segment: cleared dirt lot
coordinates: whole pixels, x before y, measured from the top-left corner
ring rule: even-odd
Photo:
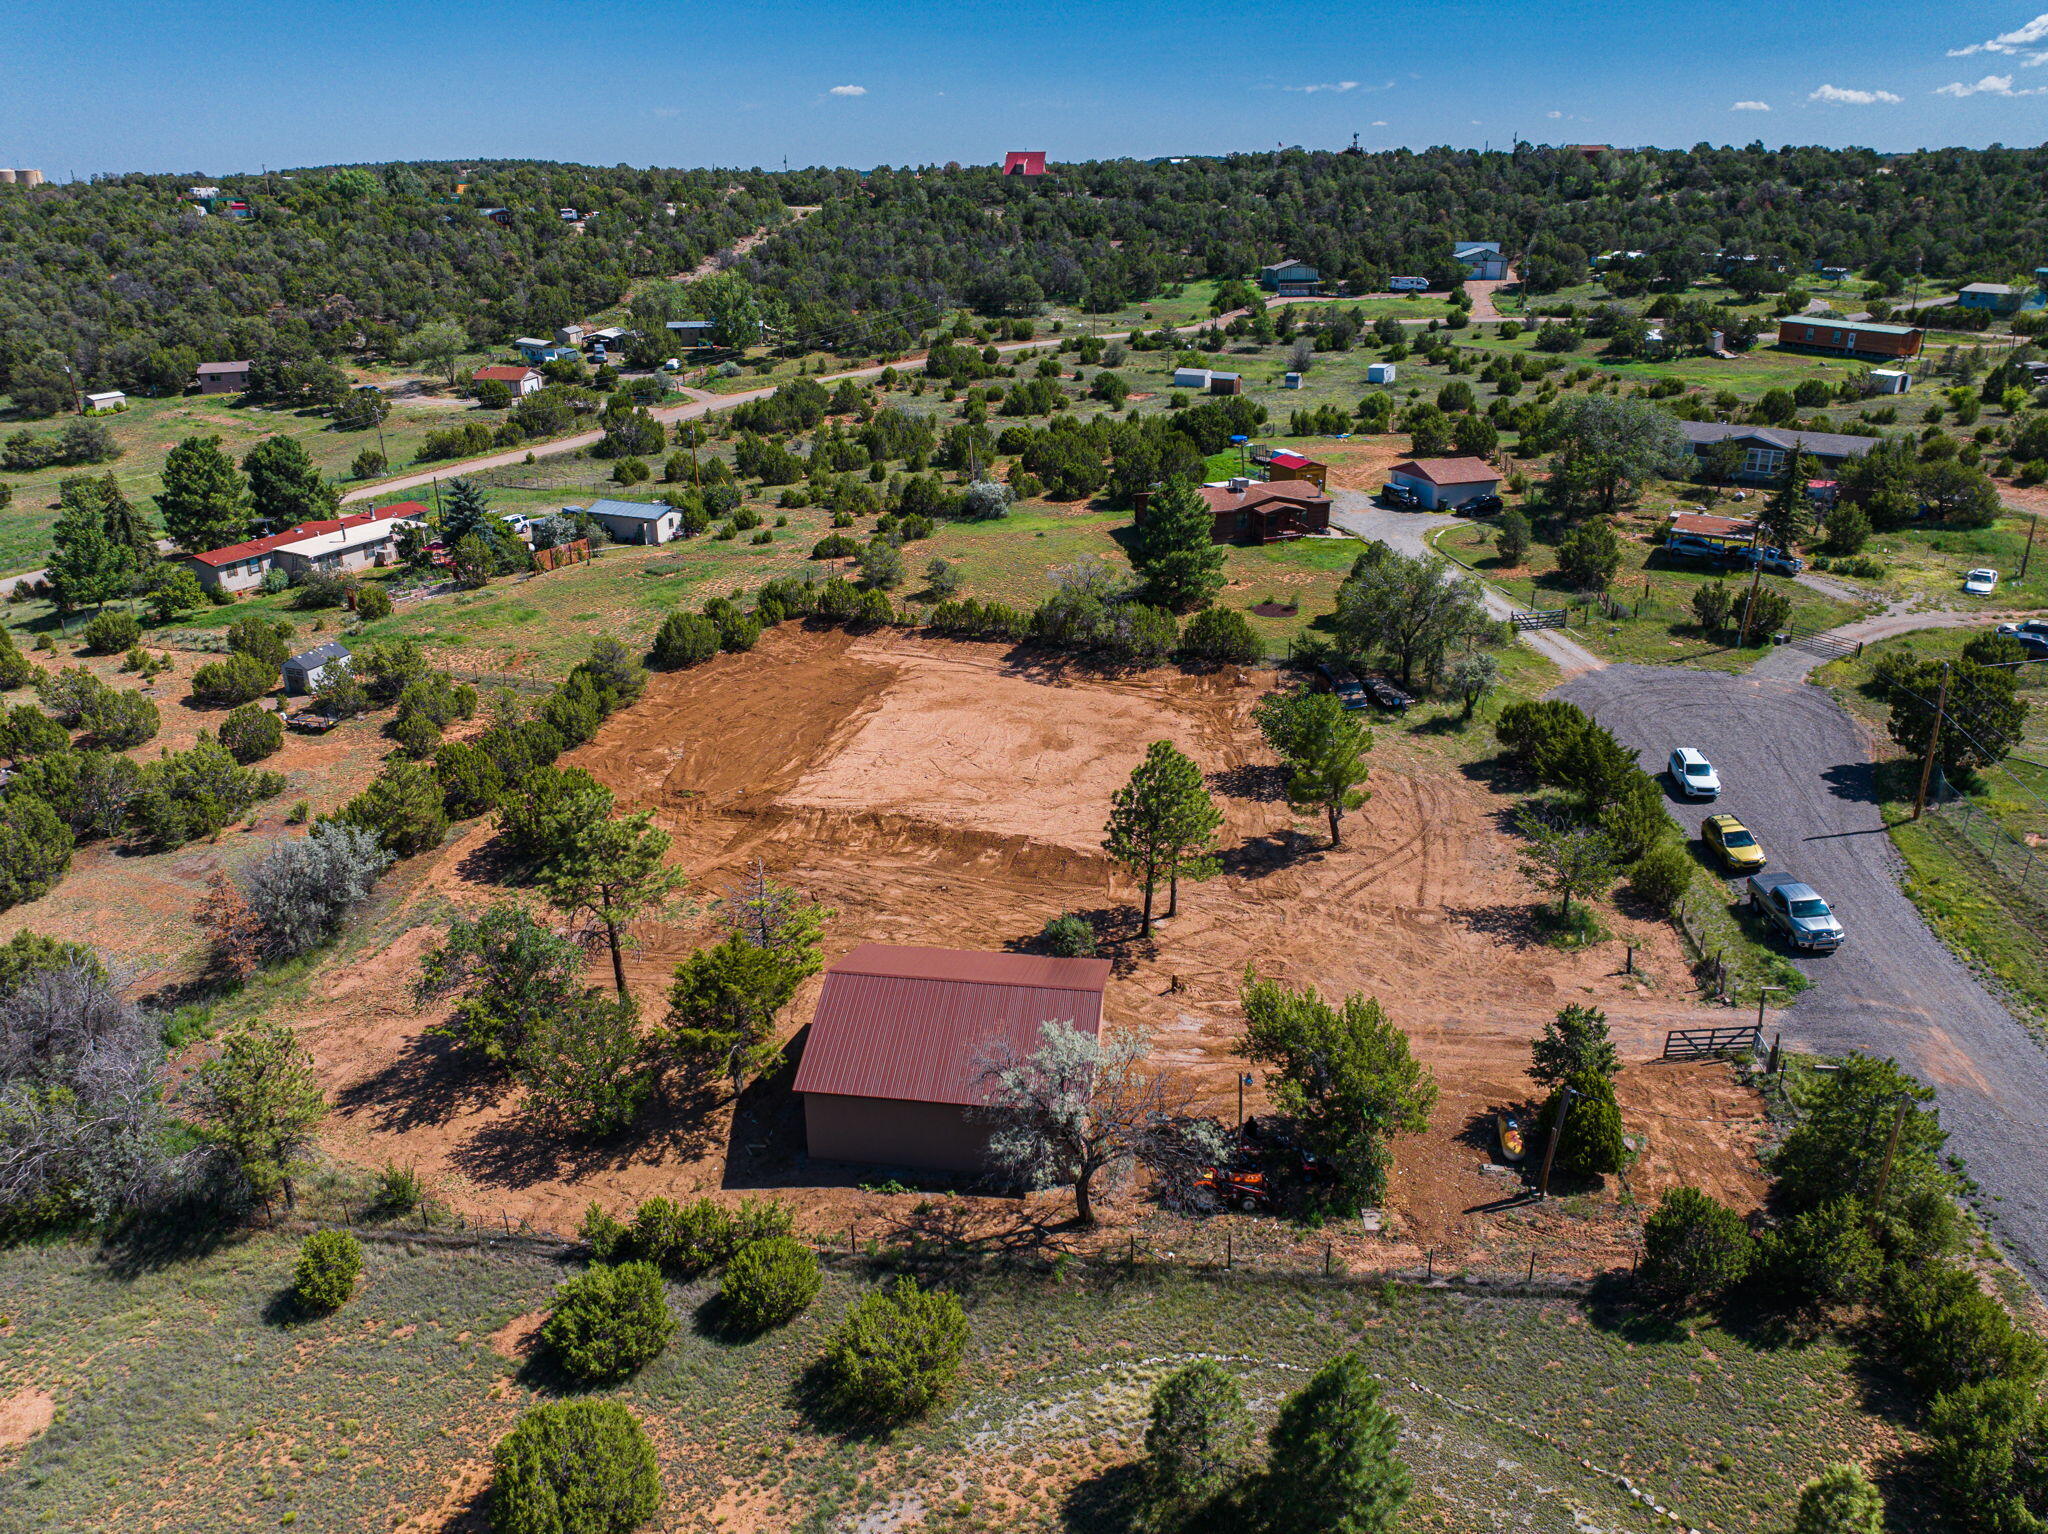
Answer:
[[[1248,718],[1273,674],[1151,672],[1114,679],[1032,667],[999,646],[963,645],[888,632],[862,637],[783,626],[752,652],[653,680],[646,696],[571,758],[613,786],[623,806],[654,809],[699,895],[716,894],[755,860],[831,905],[828,956],[868,940],[998,949],[1025,941],[1061,909],[1088,912],[1118,942],[1109,1016],[1155,1032],[1161,1059],[1190,1073],[1216,1113],[1236,1115],[1237,987],[1246,965],[1333,993],[1378,995],[1444,1083],[1434,1125],[1401,1148],[1389,1233],[1407,1242],[1526,1240],[1523,1225],[1499,1229],[1476,1206],[1501,1198],[1509,1184],[1482,1173],[1481,1115],[1526,1097],[1526,1043],[1566,1001],[1607,1006],[1628,1057],[1654,1055],[1666,1027],[1699,1020],[1669,931],[1618,917],[1649,978],[1621,976],[1618,946],[1561,954],[1527,937],[1528,892],[1497,822],[1504,798],[1395,731],[1381,732],[1369,803],[1347,821],[1345,847],[1333,852],[1278,800],[1278,774]],[[425,1022],[401,997],[438,911],[495,895],[489,827],[473,827],[421,875],[420,924],[316,984],[304,1014],[308,1038],[341,1107],[329,1141],[365,1164],[415,1164],[459,1204],[568,1229],[593,1197],[612,1203],[708,1188],[804,1188],[805,1224],[819,1231],[892,1215],[888,1199],[857,1189],[876,1172],[805,1163],[795,1106],[776,1083],[750,1091],[737,1113],[672,1103],[626,1146],[537,1145],[517,1122],[501,1086],[472,1078],[417,1039]],[[1097,847],[1109,793],[1157,738],[1172,738],[1208,771],[1226,815],[1224,874],[1182,891],[1181,912],[1148,947],[1133,940],[1132,890]],[[1624,1074],[1623,1102],[1650,1139],[1638,1193],[1683,1175],[1749,1204],[1759,1191],[1749,1154],[1759,1127],[1753,1099],[1729,1089],[1723,1068],[1647,1066]],[[706,919],[690,914],[640,930],[627,970],[646,1017],[657,1020],[674,963],[710,935]],[[945,1201],[964,1230],[1058,1214],[1000,1198]],[[810,1016],[815,980],[785,1015],[792,1037]],[[1588,1220],[1603,1249],[1622,1231]]]

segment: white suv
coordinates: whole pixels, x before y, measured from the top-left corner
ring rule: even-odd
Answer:
[[[1699,750],[1688,747],[1677,747],[1669,755],[1669,772],[1681,796],[1690,799],[1715,799],[1721,791],[1721,786],[1714,768]]]

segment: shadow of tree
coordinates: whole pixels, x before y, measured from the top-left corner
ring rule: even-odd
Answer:
[[[581,1137],[564,1133],[523,1113],[482,1126],[451,1153],[450,1162],[457,1170],[479,1184],[510,1189],[525,1188],[544,1181],[581,1178],[634,1166],[670,1165],[707,1157],[715,1147],[715,1131],[710,1119],[717,1100],[715,1087],[691,1087],[680,1094],[664,1093],[630,1126],[611,1136]]]
[[[1526,904],[1500,904],[1447,909],[1446,917],[1470,930],[1492,936],[1516,949],[1525,949],[1541,945],[1544,933],[1539,907]]]
[[[1219,867],[1224,874],[1234,877],[1253,879],[1264,877],[1309,857],[1317,856],[1328,850],[1321,840],[1292,826],[1248,838],[1235,847],[1224,850],[1219,856]]]
[[[1280,802],[1284,799],[1289,770],[1283,765],[1246,763],[1207,774],[1207,784],[1213,791],[1230,797],[1265,803]]]
[[[379,1131],[399,1133],[440,1125],[459,1115],[493,1106],[512,1088],[510,1078],[500,1069],[480,1063],[451,1041],[423,1033],[412,1036],[395,1060],[335,1093],[334,1106],[344,1116],[368,1114]]]
[[[203,1258],[222,1248],[245,1240],[254,1232],[220,1202],[197,1196],[174,1201],[124,1220],[104,1237],[97,1259],[112,1276],[124,1281]]]
[[[1060,1528],[1073,1534],[1124,1534],[1138,1527],[1143,1473],[1140,1463],[1126,1462],[1101,1471],[1070,1488],[1060,1506]]]

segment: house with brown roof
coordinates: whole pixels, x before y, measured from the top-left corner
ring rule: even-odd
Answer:
[[[545,381],[542,375],[532,367],[511,365],[492,365],[476,369],[472,375],[473,383],[492,381],[505,383],[515,398],[521,398],[540,390]]]
[[[248,386],[251,367],[251,361],[245,359],[203,363],[196,368],[196,383],[201,393],[207,395],[244,391]]]
[[[1240,477],[1221,484],[1203,485],[1199,491],[1213,515],[1212,541],[1216,543],[1245,543],[1268,544],[1328,531],[1332,500],[1318,484],[1306,479],[1281,479],[1261,482]]]
[[[987,1170],[990,1126],[975,1115],[987,1100],[983,1064],[996,1052],[1023,1058],[1037,1049],[1046,1022],[1064,1022],[1089,1035],[1099,1034],[1109,961],[866,943],[829,967],[792,1087],[803,1101],[809,1155],[821,1159],[966,1172]]]
[[[1496,494],[1501,477],[1500,471],[1483,458],[1466,457],[1420,458],[1395,464],[1389,471],[1390,482],[1415,492],[1423,508],[1432,509],[1455,507],[1475,498]]]
[[[185,556],[180,563],[193,572],[204,588],[240,594],[259,588],[272,569],[299,576],[315,571],[340,574],[389,565],[397,559],[397,532],[401,523],[425,521],[427,507],[417,502],[402,502],[364,512],[311,521],[264,537]]]

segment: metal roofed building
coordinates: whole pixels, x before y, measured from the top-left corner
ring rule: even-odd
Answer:
[[[996,1048],[1026,1056],[1037,1048],[1044,1022],[1065,1022],[1090,1035],[1099,1033],[1109,961],[866,943],[829,967],[793,1085],[803,1100],[809,1153],[813,1158],[969,1172],[986,1170],[989,1128],[972,1115],[985,1100],[980,1063]]]

